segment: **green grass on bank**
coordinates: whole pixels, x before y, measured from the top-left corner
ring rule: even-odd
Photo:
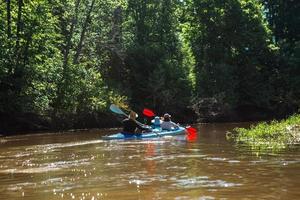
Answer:
[[[227,134],[227,139],[233,139],[236,143],[240,143],[249,145],[255,149],[281,149],[285,148],[290,145],[299,144],[300,142],[300,114],[291,116],[287,119],[280,121],[263,122],[256,125],[253,125],[249,128],[236,128],[231,132]]]

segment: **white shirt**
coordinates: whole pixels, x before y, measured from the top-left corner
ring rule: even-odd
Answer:
[[[161,128],[164,130],[171,130],[178,127],[178,125],[171,121],[163,121],[161,124]]]

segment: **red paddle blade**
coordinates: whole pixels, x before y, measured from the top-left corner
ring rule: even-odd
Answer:
[[[152,117],[155,116],[154,112],[151,110],[146,108],[143,110],[143,114],[148,117]]]
[[[190,126],[188,126],[187,128],[186,126],[187,133],[186,137],[188,141],[192,142],[190,141],[196,141],[197,139],[197,130],[194,128]]]
[[[186,127],[187,132],[190,134],[197,134],[197,130],[194,128],[190,126]]]

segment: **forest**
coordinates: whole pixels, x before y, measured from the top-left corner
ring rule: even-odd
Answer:
[[[112,127],[120,123],[108,108],[112,104],[141,113],[143,108],[150,108],[160,115],[166,112],[172,114],[174,120],[183,123],[263,120],[277,118],[284,118],[295,113],[299,113],[300,105],[300,1],[293,0],[115,0],[1,0],[0,4],[0,133],[51,130]]]

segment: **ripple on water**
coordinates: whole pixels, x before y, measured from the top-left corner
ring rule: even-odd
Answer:
[[[240,161],[238,160],[228,160],[228,163],[240,163]]]
[[[41,151],[54,149],[58,148],[62,148],[78,146],[87,145],[92,144],[103,143],[103,140],[91,140],[89,141],[75,142],[63,143],[45,144],[41,145],[37,145],[31,146],[26,148],[26,151],[39,150],[43,150]]]
[[[122,164],[118,162],[115,163],[106,163],[105,166],[116,166]]]
[[[206,160],[217,161],[226,161],[227,159],[226,158],[214,157],[209,157],[205,158]]]
[[[37,184],[38,183],[25,182],[23,183],[12,184],[7,187],[7,190],[12,191],[18,191],[24,188],[36,188]]]
[[[187,189],[192,189],[204,187],[207,188],[211,187],[214,188],[225,188],[230,187],[241,186],[242,184],[237,183],[233,183],[227,182],[223,180],[210,180],[209,177],[205,176],[198,176],[200,177],[186,178],[182,178],[178,180],[175,180],[175,183],[172,185],[174,186]]]
[[[155,174],[154,174],[150,176],[149,175],[146,171],[140,171],[138,172],[128,173],[120,174],[117,178],[116,180],[116,177],[107,176],[109,177],[101,177],[101,182],[105,181],[110,182],[108,183],[114,182],[113,187],[125,187],[129,184],[128,183],[131,185],[135,185],[138,187],[142,185],[146,185],[150,184],[154,182],[167,182],[169,179],[167,175]],[[97,182],[99,181],[98,179]]]
[[[34,173],[44,173],[50,171],[56,171],[60,169],[61,168],[49,167],[39,167],[35,168],[21,169],[15,169],[17,168],[11,169],[0,170],[0,173],[6,174],[21,173],[29,174]]]
[[[65,178],[59,177],[57,178],[52,178],[40,181],[41,182],[25,182],[21,183],[11,184],[7,186],[6,190],[11,191],[18,191],[26,189],[31,189],[38,190],[36,189],[42,190],[45,192],[63,192],[69,190],[71,190],[75,188],[80,188],[84,186],[77,184],[72,181],[72,179],[64,177]]]
[[[129,183],[130,184],[136,184],[137,186],[147,183],[147,181],[143,180],[145,181],[141,180],[133,179],[134,180],[130,180]]]
[[[283,160],[279,159],[281,160],[272,160],[274,161],[266,160],[260,160],[250,161],[250,165],[258,165],[262,164],[272,166],[286,166],[295,164],[299,164],[300,162],[300,160]]]
[[[171,166],[166,168],[168,170],[173,170],[177,169],[184,170],[188,168],[186,167],[175,166]]]
[[[197,155],[181,154],[179,155],[168,155],[158,156],[146,157],[145,160],[169,160],[181,158],[187,159],[190,158],[203,158],[207,156],[208,155],[200,155],[202,154]]]
[[[214,200],[215,198],[211,196],[202,196],[198,199],[201,200]]]
[[[130,145],[143,144],[162,144],[167,143],[170,141],[160,140],[130,140],[126,141],[121,141],[120,143],[120,141],[116,144],[121,145],[128,145],[132,144]]]
[[[16,168],[6,169],[0,170],[0,173],[8,174],[15,173],[29,173],[27,174],[36,173],[42,173],[59,170],[76,166],[87,165],[91,164],[90,163],[90,159],[82,159],[78,160],[66,161],[61,161],[49,163],[45,163],[38,167],[25,168],[25,170],[21,165],[20,168]]]
[[[211,196],[200,196],[200,197],[196,199],[198,200],[215,200],[215,198]],[[177,197],[173,198],[176,200],[189,200],[192,198],[188,196],[179,196]],[[224,200],[227,198],[222,199]]]

